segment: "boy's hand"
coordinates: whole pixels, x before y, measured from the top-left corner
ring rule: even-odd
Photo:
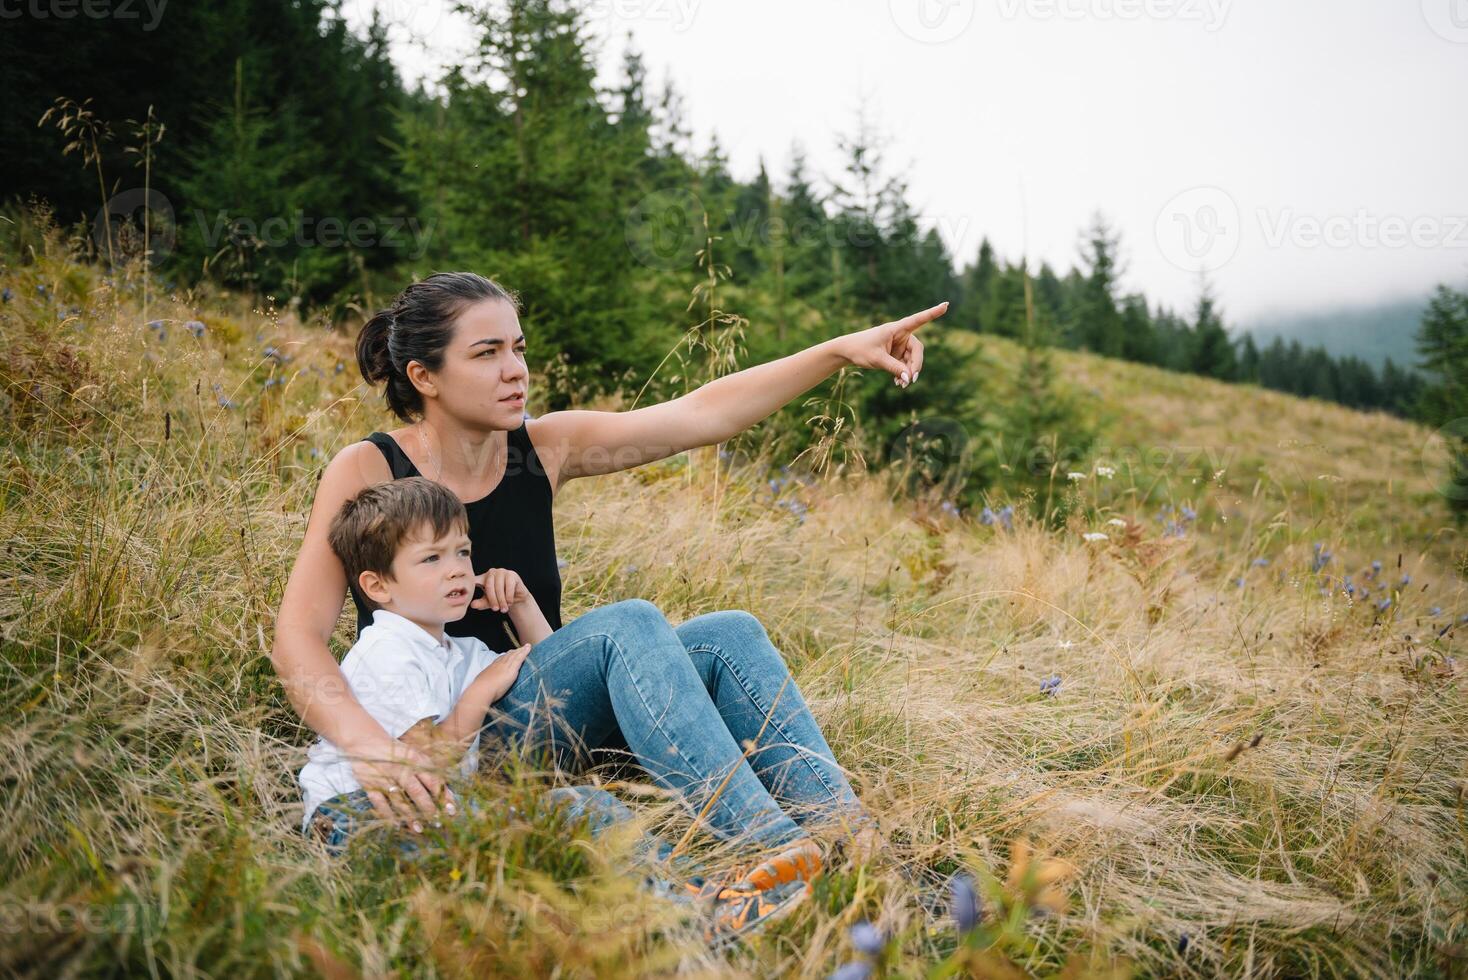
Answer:
[[[527,644],[506,652],[499,657],[480,674],[480,678],[490,678],[482,683],[488,684],[490,704],[497,701],[504,696],[515,683],[524,661],[531,649],[531,645]],[[474,683],[480,683],[480,679],[476,678]]]
[[[502,568],[490,568],[479,576],[478,583],[483,589],[485,596],[471,600],[470,607],[478,609],[488,609],[507,614],[514,604],[531,599],[531,595],[518,574],[511,570]]]

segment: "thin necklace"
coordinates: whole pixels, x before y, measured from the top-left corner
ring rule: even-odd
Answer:
[[[423,431],[423,420],[421,420],[417,427],[420,440],[430,463],[435,463],[435,458],[429,446]],[[440,480],[442,473],[442,460],[437,460],[437,471],[434,479],[436,483]]]

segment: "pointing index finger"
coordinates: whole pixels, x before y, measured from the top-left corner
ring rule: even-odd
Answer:
[[[897,322],[898,329],[902,331],[911,332],[926,323],[943,315],[950,303],[947,301],[921,312],[910,315]]]

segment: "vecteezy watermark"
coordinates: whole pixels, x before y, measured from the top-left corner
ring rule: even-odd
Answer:
[[[1421,0],[1422,13],[1429,27],[1441,37],[1450,42],[1468,44],[1468,0]]]
[[[95,935],[140,933],[147,927],[157,928],[164,918],[162,911],[153,906],[127,903],[85,903],[6,899],[0,901],[0,935],[12,936],[23,935],[57,936],[81,933]]]
[[[1288,246],[1300,249],[1329,248],[1399,249],[1404,248],[1440,249],[1468,247],[1468,215],[1380,215],[1361,208],[1349,214],[1324,215],[1303,213],[1293,208],[1256,208],[1251,221],[1244,219],[1235,198],[1216,186],[1190,188],[1174,196],[1159,211],[1153,231],[1159,249],[1166,259],[1183,270],[1213,272],[1235,257],[1248,224],[1256,224],[1263,243],[1272,250]]]
[[[152,31],[157,27],[169,0],[0,0],[0,20],[28,18],[40,20],[52,19],[65,20],[81,17],[96,20],[144,20],[141,30]]]
[[[588,20],[604,22],[610,28],[615,30],[634,21],[669,23],[674,33],[681,33],[691,28],[702,0],[591,0],[584,9],[584,15]]]
[[[1257,214],[1265,243],[1273,249],[1288,245],[1300,248],[1328,247],[1333,248],[1457,248],[1468,247],[1468,215],[1418,215],[1410,218],[1399,215],[1375,215],[1362,208],[1350,215],[1321,216],[1299,213],[1287,207],[1277,212],[1259,208]]]
[[[1228,193],[1217,187],[1205,186],[1188,189],[1176,195],[1159,211],[1154,228],[1155,241],[1166,259],[1184,270],[1211,272],[1226,264],[1235,256],[1242,239],[1242,223],[1238,205]]]
[[[975,16],[975,0],[889,0],[889,12],[894,23],[903,34],[916,41],[927,44],[939,44],[952,40],[965,32]]]
[[[290,215],[276,215],[259,220],[246,216],[231,215],[222,209],[209,216],[200,208],[192,212],[202,241],[212,250],[227,241],[232,245],[256,249],[279,248],[286,246],[335,248],[345,246],[359,249],[382,248],[412,249],[404,253],[410,259],[421,258],[428,246],[436,221],[431,219],[425,227],[416,216],[378,218],[362,216],[346,219],[337,216],[313,217],[298,209]]]
[[[1224,26],[1232,0],[996,0],[1000,17],[1009,21],[1023,17],[1034,20],[1099,21],[1116,21],[1165,20],[1200,23],[1207,32],[1217,31]]]
[[[1426,475],[1434,481],[1436,491],[1445,498],[1454,501],[1468,500],[1468,418],[1457,418],[1448,422],[1433,432],[1424,443],[1421,453],[1421,464]]]

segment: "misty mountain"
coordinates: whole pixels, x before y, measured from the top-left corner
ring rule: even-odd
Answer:
[[[1262,348],[1278,336],[1286,341],[1297,340],[1306,348],[1318,345],[1335,357],[1354,355],[1379,369],[1389,356],[1398,367],[1415,367],[1417,362],[1414,338],[1428,303],[1428,296],[1417,299],[1397,299],[1369,305],[1361,305],[1302,313],[1296,312],[1262,315],[1253,322],[1242,326],[1242,331],[1254,334],[1256,343]]]

